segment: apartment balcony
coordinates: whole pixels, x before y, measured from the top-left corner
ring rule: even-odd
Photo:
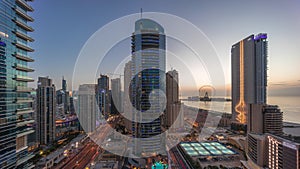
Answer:
[[[15,100],[8,99],[0,98],[0,103],[10,103],[14,101]]]
[[[12,32],[16,34],[16,36],[21,38],[27,41],[33,42],[34,40],[34,39],[27,35],[21,32],[16,29]]]
[[[28,147],[29,146],[25,146],[21,148],[16,150],[16,153],[18,153],[27,149]]]
[[[15,80],[19,81],[28,82],[34,82],[34,79],[31,78],[27,76],[23,76],[17,75],[15,76]]]
[[[31,169],[35,168],[35,165],[33,164],[27,164],[31,166],[27,166],[27,169]],[[32,1],[33,1],[34,0],[32,0]]]
[[[29,62],[35,62],[33,61],[35,60],[30,57],[17,52],[14,54],[13,55],[18,59],[23,60]]]
[[[7,64],[5,62],[3,63],[0,62],[0,66],[2,67],[6,67]]]
[[[35,30],[31,27],[26,24],[28,23],[25,23],[19,19],[15,17],[13,20],[17,25],[17,26],[21,27],[27,31],[32,32]]]
[[[30,128],[26,129],[28,130],[24,130],[18,133],[17,133],[16,137],[20,137],[31,134],[32,133],[34,133],[34,130]],[[33,121],[34,121],[34,120],[33,119]]]
[[[30,154],[26,156],[25,156],[22,158],[17,160],[16,165],[17,166],[18,166],[26,162],[29,162],[27,161],[34,157],[34,155]]]
[[[31,124],[35,122],[32,118],[31,120],[18,120],[17,123],[17,127],[24,126],[28,124]],[[28,132],[26,131],[27,132],[22,132],[24,133]],[[20,134],[22,134],[21,132]]]
[[[19,115],[31,113],[33,112],[33,109],[29,108],[24,108],[26,109],[17,109],[16,111],[17,115]]]
[[[21,6],[23,7],[28,11],[32,12],[35,10],[23,0],[16,0],[16,3]]]
[[[27,14],[26,11],[25,11],[18,7],[15,7],[14,9],[18,15],[22,17],[28,21],[32,22],[35,20]]]
[[[14,43],[16,46],[16,47],[24,50],[28,52],[34,52],[34,49],[33,49],[26,44],[23,43],[19,41],[15,41]]]
[[[17,97],[16,102],[17,103],[28,103],[33,102],[33,99],[32,98],[22,97]]]
[[[32,88],[28,87],[21,86],[17,86],[16,88],[16,92],[21,92],[19,93],[25,92],[26,93],[31,92],[34,90]]]
[[[21,71],[29,72],[33,72],[34,70],[34,69],[27,66],[25,66],[20,64],[16,64],[15,63],[14,68]]]
[[[142,33],[142,40],[145,39],[159,40],[159,36],[157,34],[151,35],[143,35]]]
[[[22,165],[22,167],[27,169],[31,169],[35,168],[35,165],[31,163],[33,162],[28,162],[27,160],[26,164]],[[18,159],[20,160],[24,159],[22,158],[20,159]],[[22,164],[21,162],[20,164]],[[33,157],[34,157],[34,156],[33,155]],[[24,158],[25,158],[25,157],[24,156]],[[18,165],[18,162],[17,163]],[[18,160],[17,160],[17,161],[18,161]]]

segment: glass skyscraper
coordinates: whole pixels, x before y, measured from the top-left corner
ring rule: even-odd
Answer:
[[[32,125],[34,122],[32,105],[33,99],[29,96],[32,89],[27,86],[27,82],[34,82],[32,78],[28,77],[28,73],[34,71],[33,69],[28,66],[28,62],[33,62],[34,60],[30,57],[30,53],[34,51],[28,44],[34,40],[26,33],[34,30],[27,24],[35,20],[26,13],[34,11],[33,9],[27,2],[32,0],[1,0],[0,3],[0,91],[0,168],[4,168],[8,169],[13,168],[32,168],[35,166],[28,162],[33,156],[32,154],[28,152],[28,135],[33,133]]]
[[[103,115],[107,118],[109,113],[110,113],[110,108],[109,103],[110,105],[109,87],[109,77],[106,75],[102,75],[102,73],[98,79],[98,81],[96,91],[97,103],[99,108],[99,112],[103,114],[102,115],[97,115],[97,118],[99,118]]]
[[[132,36],[132,62],[131,67],[132,71],[132,75],[130,87],[130,99],[134,108],[132,118],[132,130],[134,141],[134,145],[133,149],[135,154],[140,155],[145,155],[145,156],[159,153],[164,150],[164,146],[161,128],[161,121],[160,114],[162,114],[164,110],[162,105],[164,105],[165,101],[161,94],[165,94],[165,72],[166,56],[165,51],[166,47],[165,36],[163,27],[154,21],[149,19],[140,19],[135,22],[135,31]]]
[[[248,37],[233,45],[231,51],[232,75],[232,108],[233,120],[238,123],[243,124],[247,124],[247,106],[250,104],[262,104],[266,103],[267,71],[267,48],[268,44],[267,39],[267,34],[261,34],[255,35],[257,36],[252,35]]]

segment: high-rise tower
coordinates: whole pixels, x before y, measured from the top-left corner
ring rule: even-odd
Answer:
[[[28,63],[34,61],[30,56],[34,49],[27,44],[35,40],[26,33],[34,30],[31,26],[27,25],[35,20],[27,13],[33,11],[33,8],[27,3],[31,0],[0,0],[0,68],[1,72],[0,85],[0,111],[0,168],[4,168],[8,169],[13,168],[32,168],[35,166],[28,162],[33,156],[28,150],[27,146],[28,140],[28,135],[33,133],[34,131],[31,126],[34,122],[32,105],[33,99],[29,96],[32,89],[27,86],[27,82],[34,82],[32,78],[28,77],[28,73],[34,71],[33,69],[29,67]]]
[[[97,107],[95,93],[96,84],[82,84],[84,85],[80,85],[78,91],[78,107],[77,112],[80,123],[85,132],[89,133],[95,131],[96,123],[96,113],[98,112]]]
[[[98,82],[96,91],[97,99],[99,110],[99,112],[106,116],[107,115],[109,114],[110,110],[110,105],[109,107],[110,102],[109,93],[109,77],[106,75],[102,75],[101,73],[100,78],[98,78]]]
[[[134,108],[133,112],[132,129],[133,137],[139,139],[135,139],[134,148],[134,153],[140,155],[147,155],[162,152],[164,149],[163,139],[161,135],[161,121],[160,116],[164,110],[161,105],[165,105],[165,98],[161,97],[163,92],[165,95],[165,69],[166,57],[165,52],[166,46],[164,30],[162,26],[153,20],[147,19],[140,19],[135,22],[135,31],[132,36],[132,77],[130,89],[131,89],[130,98]]]
[[[122,112],[122,106],[121,104],[122,100],[121,95],[121,79],[119,78],[115,78],[117,79],[111,79],[111,113],[114,114]]]
[[[36,111],[37,115],[37,140],[39,144],[44,145],[51,144],[55,139],[56,125],[55,127],[56,111],[56,92],[54,84],[53,85],[52,80],[47,77],[40,77],[38,78],[37,99],[37,107]]]
[[[125,64],[124,73],[124,84],[123,107],[124,112],[125,116],[124,120],[124,124],[127,130],[131,131],[132,127],[131,121],[132,119],[132,112],[130,98],[130,86],[132,74],[132,69],[131,71],[132,65],[132,61],[130,61]]]
[[[247,106],[250,104],[265,104],[266,102],[267,73],[267,34],[259,34],[257,36],[252,35],[248,37],[233,45],[231,50],[232,78],[232,107],[233,121],[242,124],[247,124]]]
[[[64,78],[63,76],[62,81],[62,89],[63,91],[67,91],[67,82]]]
[[[166,96],[167,100],[166,105],[166,111],[164,120],[165,122],[164,126],[167,128],[173,126],[173,128],[179,127],[180,125],[174,123],[179,115],[181,103],[179,99],[179,84],[178,71],[174,70],[173,70],[166,72]],[[181,117],[183,119],[178,119],[178,121],[180,121],[184,119]]]

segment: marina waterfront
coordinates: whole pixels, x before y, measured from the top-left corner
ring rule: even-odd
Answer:
[[[269,96],[267,100],[268,104],[273,105],[278,105],[281,110],[282,110],[283,114],[283,121],[286,122],[296,123],[300,124],[300,96]],[[231,113],[231,103],[230,101],[226,102],[218,102],[214,101],[210,102],[190,101],[183,101],[184,104],[188,106],[202,108],[200,109],[212,110],[227,113]]]

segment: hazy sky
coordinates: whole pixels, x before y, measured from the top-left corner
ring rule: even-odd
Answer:
[[[60,80],[64,75],[70,86],[74,65],[81,49],[85,43],[93,33],[106,24],[123,16],[139,12],[141,7],[146,12],[161,12],[176,15],[187,20],[195,25],[204,32],[214,45],[220,58],[225,73],[226,83],[230,83],[230,53],[231,45],[246,37],[251,34],[256,34],[262,32],[268,33],[269,49],[269,93],[275,95],[300,95],[300,50],[299,46],[300,42],[300,0],[291,1],[273,0],[260,1],[262,0],[243,1],[239,0],[213,1],[204,1],[196,0],[192,1],[158,0],[145,1],[141,0],[119,1],[79,0],[52,0],[48,1],[35,1],[31,3],[35,10],[31,15],[35,18],[35,22],[31,24],[35,29],[35,32],[31,34],[35,38],[35,42],[31,44],[36,50],[33,55],[36,61],[32,65],[36,70],[32,75],[36,80],[38,76],[49,76],[53,78],[59,89],[61,87]]]

